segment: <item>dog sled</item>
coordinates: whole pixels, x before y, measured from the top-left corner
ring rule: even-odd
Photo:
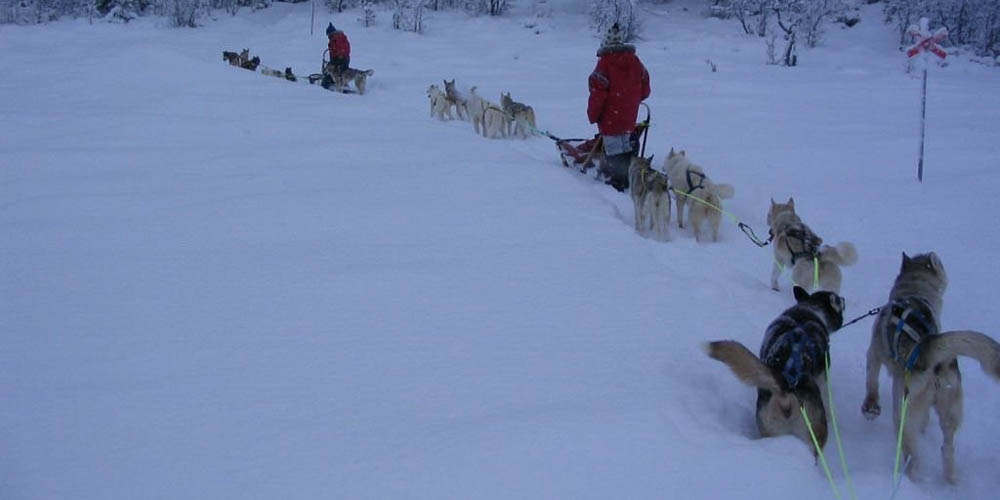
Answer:
[[[556,144],[562,164],[568,168],[575,168],[584,173],[595,167],[602,167],[605,161],[603,142],[601,134],[596,134],[590,139],[563,139],[547,134]],[[651,117],[649,107],[643,102],[642,104],[646,109],[646,118],[641,122],[636,124],[635,129],[631,135],[632,150],[644,156],[645,143]]]

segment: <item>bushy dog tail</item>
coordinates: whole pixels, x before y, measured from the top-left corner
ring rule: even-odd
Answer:
[[[368,76],[373,76],[374,74],[374,70],[373,69],[369,69],[364,71],[364,73]]]
[[[939,364],[957,356],[966,356],[977,360],[985,372],[1000,381],[1000,343],[981,332],[968,330],[943,332],[939,335],[928,336],[920,344],[921,353],[917,363],[917,370],[932,368]]]
[[[727,365],[740,381],[751,386],[769,390],[776,393],[782,392],[780,386],[772,370],[765,365],[750,351],[744,346],[738,342],[730,340],[724,341],[715,341],[704,344],[703,347],[708,356]]]
[[[824,245],[821,250],[821,260],[829,261],[842,266],[850,266],[857,262],[857,252],[855,246],[849,242],[841,242],[834,246]]]
[[[721,199],[729,199],[733,197],[735,193],[735,190],[733,186],[729,184],[712,184],[710,191]]]

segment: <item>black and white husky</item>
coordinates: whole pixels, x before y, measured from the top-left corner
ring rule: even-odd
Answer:
[[[794,295],[797,303],[777,317],[768,327],[758,357],[740,343],[732,340],[710,342],[705,347],[709,356],[726,364],[741,381],[758,389],[756,420],[761,437],[769,437],[790,434],[805,442],[810,449],[816,452],[801,411],[805,410],[820,447],[824,447],[827,437],[827,423],[825,394],[826,370],[830,334],[843,325],[844,300],[837,293],[822,291],[810,294],[801,287],[794,287]]]
[[[989,375],[1000,378],[1000,344],[984,334],[976,331],[958,331],[940,332],[940,315],[943,303],[943,296],[948,280],[942,263],[934,252],[911,257],[903,254],[901,268],[889,296],[889,303],[882,309],[873,326],[870,346],[867,355],[866,395],[861,411],[870,421],[881,414],[879,402],[879,374],[884,365],[892,378],[893,417],[898,434],[903,395],[908,397],[908,408],[902,436],[902,454],[911,460],[906,473],[913,479],[922,464],[915,455],[917,435],[927,426],[931,405],[936,410],[943,436],[941,451],[945,479],[953,484],[957,479],[954,466],[954,435],[962,419],[963,393],[957,355],[975,358]]]

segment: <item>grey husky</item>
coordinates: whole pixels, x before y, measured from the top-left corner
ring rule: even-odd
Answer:
[[[778,279],[784,267],[792,270],[792,282],[810,291],[817,290],[826,290],[839,293],[842,281],[840,266],[848,266],[857,262],[857,253],[854,245],[849,242],[841,242],[834,246],[822,245],[822,240],[796,215],[794,199],[790,198],[787,203],[776,203],[772,198],[767,218],[773,249],[773,260],[771,278],[771,289],[779,290]]]
[[[732,340],[710,342],[705,347],[709,356],[726,364],[741,381],[758,389],[756,420],[760,435],[766,437],[790,434],[803,441],[816,454],[806,422],[800,411],[805,411],[820,448],[824,446],[827,438],[826,393],[826,361],[829,354],[829,336],[843,325],[844,299],[832,292],[822,291],[811,294],[801,287],[794,287],[796,304],[779,315],[768,327],[758,357],[740,343]]]
[[[866,396],[861,411],[870,421],[881,414],[879,402],[879,374],[884,364],[892,379],[893,416],[898,434],[903,395],[907,396],[908,408],[902,435],[902,454],[911,460],[906,474],[913,480],[922,464],[915,455],[917,434],[924,430],[927,424],[931,406],[936,410],[943,436],[941,451],[945,480],[953,484],[957,478],[954,463],[954,435],[962,419],[963,393],[957,355],[975,358],[989,375],[1000,378],[1000,344],[984,334],[976,331],[958,331],[940,332],[940,316],[948,280],[944,267],[936,254],[932,252],[911,257],[903,254],[901,268],[889,295],[889,302],[881,311],[873,326],[871,341],[867,354]]]
[[[451,81],[443,80],[447,102],[448,102],[449,106],[454,106],[458,119],[465,120],[468,113],[468,108],[466,98],[457,90],[454,77]]]
[[[670,202],[667,177],[651,167],[652,157],[646,158],[637,156],[632,158],[628,171],[630,187],[630,193],[634,207],[634,216],[635,230],[641,235],[645,236],[652,235],[655,239],[669,240]]]
[[[374,69],[362,70],[351,68],[345,68],[339,71],[334,70],[329,65],[327,72],[331,77],[336,91],[343,92],[347,89],[349,82],[353,82],[358,93],[362,95],[365,93],[367,77],[374,75]]]
[[[511,97],[510,93],[501,93],[501,107],[507,119],[507,135],[512,136],[516,133],[523,138],[529,137],[536,125],[534,110],[531,106],[515,101]]]

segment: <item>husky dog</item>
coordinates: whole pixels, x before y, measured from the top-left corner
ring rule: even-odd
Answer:
[[[241,61],[240,54],[236,52],[228,51],[223,51],[222,56],[223,60],[228,62],[231,66],[241,66]]]
[[[732,198],[735,190],[731,185],[714,183],[705,174],[701,167],[689,161],[685,151],[675,152],[672,147],[664,164],[672,188],[675,192],[675,203],[677,207],[678,225],[683,229],[684,215],[684,209],[689,197],[694,197],[699,200],[693,200],[690,214],[691,224],[697,241],[701,241],[701,227],[703,221],[708,220],[712,230],[712,241],[718,241],[718,235],[721,219],[722,199]]]
[[[741,381],[758,389],[756,420],[761,437],[791,434],[803,441],[816,453],[808,428],[801,414],[802,409],[806,412],[820,449],[824,446],[827,437],[826,406],[824,386],[826,382],[825,366],[829,354],[829,335],[843,325],[844,299],[834,292],[822,291],[811,294],[801,287],[794,287],[794,295],[797,303],[777,317],[767,328],[758,358],[741,343],[731,340],[710,342],[705,347],[709,356],[726,364]]]
[[[260,59],[259,56],[255,56],[252,58],[244,61],[241,65],[242,68],[252,71],[256,71],[256,70],[260,63]]]
[[[495,138],[506,137],[507,124],[507,120],[501,107],[494,103],[485,100],[485,105],[483,113],[484,132],[483,135],[489,138]]]
[[[329,73],[332,76],[335,89],[338,92],[344,92],[347,88],[349,83],[353,82],[358,93],[362,95],[365,93],[366,83],[367,77],[374,75],[374,70],[370,69],[366,70],[362,70],[351,68],[345,68],[339,71],[334,71],[331,67]]]
[[[298,81],[296,77],[292,72],[291,67],[286,67],[284,71],[273,69],[269,67],[265,66],[261,66],[260,73],[267,76],[271,76],[288,80],[293,82]]]
[[[669,240],[670,201],[667,177],[651,167],[652,157],[646,158],[637,156],[632,158],[628,171],[631,197],[634,205],[634,212],[635,230],[641,235],[651,234],[658,239]]]
[[[436,85],[432,84],[427,90],[427,94],[430,106],[430,114],[433,118],[435,116],[444,121],[446,114],[449,120],[453,119],[450,111],[450,107],[447,101],[446,96]]]
[[[522,138],[526,138],[530,136],[532,130],[536,126],[533,108],[522,103],[517,102],[512,99],[510,93],[501,93],[501,106],[508,120],[507,134],[512,136],[515,132]]]
[[[788,267],[793,268],[793,276],[809,275],[814,269],[814,263],[813,258],[817,256],[822,239],[813,232],[795,213],[794,199],[790,197],[787,203],[776,203],[773,198],[766,218],[771,237],[774,256],[771,278],[771,289],[778,291],[778,278],[783,268]],[[801,267],[801,272],[794,269]]]
[[[443,80],[445,87],[445,92],[449,105],[454,106],[459,119],[464,120],[467,113],[467,103],[465,97],[463,96],[456,90],[455,79],[451,80],[452,81]]]
[[[473,86],[470,90],[468,98],[466,102],[467,110],[475,131],[479,135],[486,136],[487,133],[485,119],[485,113],[489,103],[476,92],[477,87]]]
[[[871,342],[867,353],[866,374],[866,395],[862,407],[863,414],[871,421],[881,413],[879,402],[879,374],[884,364],[892,379],[893,417],[898,431],[903,396],[907,398],[908,411],[902,434],[902,455],[911,459],[907,473],[913,480],[921,464],[915,455],[917,435],[925,429],[932,404],[937,414],[943,437],[941,450],[945,480],[954,484],[957,478],[954,463],[954,436],[962,418],[963,394],[957,356],[967,356],[979,361],[983,370],[994,377],[1000,378],[1000,344],[984,334],[976,331],[958,331],[940,332],[940,317],[947,280],[945,269],[937,255],[932,252],[909,257],[903,252],[901,268],[889,295],[889,303],[882,309],[873,326]]]

